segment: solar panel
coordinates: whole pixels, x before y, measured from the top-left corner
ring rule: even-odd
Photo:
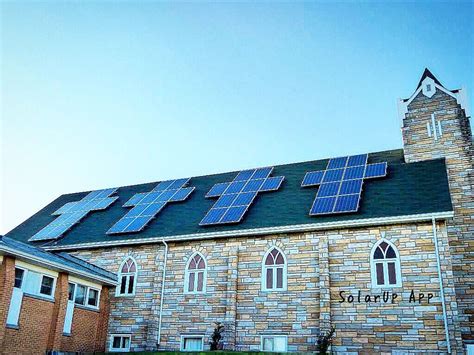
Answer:
[[[326,170],[309,172],[305,174],[301,187],[319,186],[317,194],[310,211],[310,215],[318,215],[354,212],[358,210],[364,179],[383,177],[387,175],[387,162],[381,163],[367,164],[368,154],[357,155],[330,159]]]
[[[87,215],[89,212],[94,211],[103,210],[110,206],[119,197],[109,197],[116,192],[117,188],[110,188],[112,189],[107,189],[92,191],[79,201],[71,202],[67,203],[51,214],[54,216],[58,216],[55,220],[42,229],[28,240],[31,241],[38,241],[58,239],[60,237],[74,225]]]
[[[239,172],[235,178],[230,182],[215,184],[206,195],[207,198],[215,197],[219,198],[205,216],[200,223],[201,226],[210,225],[234,223],[240,222],[252,203],[260,192],[275,191],[279,189],[284,179],[284,176],[274,177],[270,177],[273,167],[247,170]]]
[[[187,199],[194,189],[194,187],[185,187],[190,179],[179,179],[160,182],[152,191],[145,193],[138,193],[131,197],[122,207],[133,207],[130,211],[112,226],[107,232],[107,234],[113,234],[137,232],[141,231],[169,202],[179,202]]]

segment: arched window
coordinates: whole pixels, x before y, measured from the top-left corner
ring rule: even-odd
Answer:
[[[286,290],[287,284],[287,276],[286,259],[282,251],[275,247],[272,247],[265,255],[263,259],[262,266],[262,290],[266,291],[279,290]]]
[[[120,284],[116,291],[116,295],[121,296],[129,296],[135,294],[135,289],[137,281],[137,266],[135,260],[131,257],[129,257],[123,261],[120,267],[119,272],[119,278]]]
[[[204,258],[200,253],[195,253],[189,260],[186,268],[185,275],[185,293],[205,293],[206,289],[206,283],[207,273],[206,262]]]
[[[372,286],[375,287],[396,287],[401,286],[401,281],[400,260],[397,249],[393,244],[386,240],[381,240],[372,248],[371,255],[371,264]]]

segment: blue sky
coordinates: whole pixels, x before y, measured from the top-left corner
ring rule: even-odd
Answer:
[[[5,233],[63,193],[193,176],[402,147],[396,99],[411,95],[424,68],[429,67],[445,86],[451,89],[466,86],[472,108],[474,84],[473,65],[473,2],[365,3],[229,3],[75,2],[27,3],[1,2],[1,190],[0,233]]]

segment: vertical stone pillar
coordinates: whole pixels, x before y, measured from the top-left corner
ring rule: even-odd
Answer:
[[[0,354],[3,354],[3,350],[5,348],[4,343],[7,316],[11,298],[13,290],[15,274],[15,259],[5,256],[0,266]]]
[[[56,282],[56,287],[54,297],[54,306],[51,319],[51,323],[47,349],[50,350],[61,350],[62,346],[61,342],[62,338],[64,324],[67,305],[68,299],[68,275],[64,273],[59,273],[58,278]]]
[[[446,223],[442,222],[437,222],[436,225],[437,230],[438,244],[444,292],[445,302],[451,348],[453,354],[459,353],[462,354],[463,350],[458,308],[455,291],[455,286],[453,276],[452,263],[452,256],[450,250]]]
[[[225,328],[224,335],[224,346],[226,350],[235,350],[236,342],[236,327],[237,305],[237,293],[238,271],[238,247],[232,247],[229,251],[228,259],[227,278],[226,301],[226,311],[224,323]]]
[[[96,352],[103,352],[106,350],[106,346],[108,330],[108,326],[110,311],[110,294],[111,292],[108,286],[103,286],[99,302],[99,320],[95,342],[94,348]]]
[[[328,331],[331,325],[330,312],[330,288],[329,265],[328,238],[325,234],[318,237],[318,264],[319,272],[320,312],[319,318],[320,330],[321,332]]]
[[[149,351],[156,351],[158,347],[158,343],[161,339],[158,339],[158,332],[159,320],[161,297],[161,293],[163,282],[163,272],[164,266],[165,249],[162,245],[160,250],[159,250],[155,259],[155,266],[153,278],[152,292],[151,313],[147,329],[146,350]]]

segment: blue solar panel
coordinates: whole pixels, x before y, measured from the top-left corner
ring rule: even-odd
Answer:
[[[284,179],[284,177],[268,177],[264,182],[259,191],[274,191],[279,189]]]
[[[68,230],[86,216],[89,212],[103,210],[110,206],[119,197],[109,197],[118,190],[116,188],[92,191],[79,201],[71,202],[67,203],[51,214],[58,217],[53,221],[29,239],[29,241],[37,241],[57,239],[63,235]]]
[[[357,155],[348,157],[347,167],[360,166],[364,166],[367,164],[368,156],[367,154],[360,154],[362,155]]]
[[[386,174],[387,168],[387,164],[385,161],[384,163],[368,164],[366,170],[365,174],[365,178],[369,178],[384,177]]]
[[[231,223],[236,223],[240,222],[250,206],[260,192],[275,191],[279,189],[284,179],[284,176],[276,177],[270,177],[273,168],[264,168],[248,170],[239,172],[232,182],[215,184],[206,195],[206,197],[219,197],[219,198],[201,221],[200,226]]]
[[[112,226],[107,232],[107,234],[113,234],[139,232],[165,207],[167,203],[183,201],[187,199],[194,189],[194,187],[183,187],[188,183],[189,179],[180,179],[161,182],[151,191],[147,193],[140,193],[132,196],[122,207],[133,207],[129,212]]]
[[[387,170],[387,163],[367,164],[368,155],[366,154],[330,159],[326,170],[310,172],[306,173],[302,183],[302,187],[306,187],[319,185],[319,189],[310,211],[310,215],[317,215],[354,212],[358,210],[364,179],[380,177],[386,176]]]
[[[306,173],[306,174],[303,181],[302,186],[313,186],[321,183],[324,173],[324,171],[317,171],[313,172],[310,172]]]
[[[219,197],[227,188],[230,184],[231,183],[218,183],[220,184],[215,184],[211,189],[206,195],[205,197],[209,198],[210,197]]]
[[[325,197],[321,198],[316,198],[311,209],[311,215],[330,213],[333,211],[336,198],[334,197]]]
[[[333,169],[342,168],[346,166],[347,161],[347,157],[343,157],[339,158],[336,158],[330,159],[328,165],[327,169]]]

